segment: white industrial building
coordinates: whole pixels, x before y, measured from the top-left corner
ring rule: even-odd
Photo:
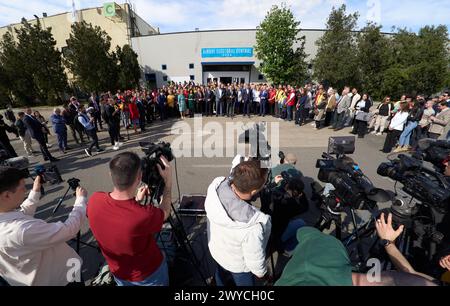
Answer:
[[[258,70],[260,63],[256,57],[254,49],[256,42],[256,29],[243,29],[241,30],[219,30],[184,32],[142,36],[132,38],[132,47],[138,55],[139,62],[143,70],[143,79],[152,87],[160,87],[170,81],[178,82],[191,81],[204,84],[211,80],[227,83],[235,82],[242,83],[250,83],[265,82],[264,76]],[[323,34],[324,30],[302,30],[299,35],[306,38],[305,50],[308,55],[308,62],[316,56],[317,52],[316,42]]]

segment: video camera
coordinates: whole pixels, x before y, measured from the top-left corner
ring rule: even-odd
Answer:
[[[323,153],[322,158],[317,161],[316,168],[319,168],[318,180],[333,185],[334,189],[332,192],[333,197],[327,197],[333,199],[340,207],[348,206],[357,209],[362,209],[366,208],[373,209],[377,202],[387,202],[390,198],[386,191],[375,188],[373,184],[367,176],[366,177],[357,164],[350,158],[344,154],[353,154],[355,150],[355,137],[331,137],[329,141],[328,153]],[[331,155],[336,153],[336,158]]]
[[[143,151],[146,155],[141,161],[142,171],[142,181],[152,190],[154,190],[153,199],[151,200],[159,202],[164,190],[164,182],[158,170],[157,165],[159,164],[163,170],[165,167],[161,161],[160,162],[160,157],[163,156],[170,162],[174,159],[174,157],[169,143],[162,142],[157,144],[153,143],[143,142],[139,142],[140,146]]]
[[[399,154],[398,158],[388,163],[382,163],[378,168],[377,173],[382,176],[387,177],[399,182],[403,185],[403,190],[412,197],[423,203],[429,204],[441,213],[447,213],[450,203],[450,184],[443,175],[426,167],[423,162],[415,158],[403,154]],[[433,154],[433,160],[436,160],[435,156]]]
[[[44,184],[50,186],[51,186],[59,184],[63,182],[63,180],[59,171],[56,165],[49,165],[47,166],[39,165],[34,168],[34,171],[36,175],[41,177],[43,186]]]
[[[419,141],[419,149],[416,155],[416,158],[425,160],[433,164],[439,172],[443,173],[445,168],[444,162],[447,161],[450,155],[450,143],[449,141],[429,139],[423,139]]]

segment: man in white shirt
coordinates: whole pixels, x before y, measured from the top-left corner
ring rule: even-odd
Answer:
[[[75,237],[80,230],[81,224],[86,221],[86,212],[87,194],[86,190],[80,187],[76,191],[76,200],[72,211],[65,222],[49,223],[33,217],[39,203],[41,183],[41,179],[39,176],[35,179],[33,187],[26,200],[21,204],[26,192],[24,173],[18,169],[7,167],[0,167],[0,275],[9,285],[18,286],[64,286],[71,282],[80,280],[81,270],[81,259],[73,249],[65,243]]]

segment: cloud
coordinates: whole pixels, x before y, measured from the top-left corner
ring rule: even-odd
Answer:
[[[280,5],[284,3],[293,10],[295,16],[301,23],[301,28],[311,28],[320,29],[324,28],[331,9],[345,3],[349,12],[358,12],[360,16],[358,27],[363,27],[368,20],[375,20],[382,24],[385,31],[390,31],[392,26],[405,27],[415,31],[425,25],[449,24],[450,0],[430,0],[426,1],[416,0],[411,1],[403,0],[288,0],[281,1],[273,0],[132,0],[131,2],[139,15],[152,25],[160,28],[161,32],[188,31],[198,28],[202,30],[217,29],[256,28],[273,5]],[[13,0],[0,0],[0,26],[20,22],[21,17],[32,18],[34,14],[40,15],[44,12],[50,15],[70,11],[72,6],[72,0]],[[75,0],[77,9],[91,7],[102,6],[105,1],[91,0]]]

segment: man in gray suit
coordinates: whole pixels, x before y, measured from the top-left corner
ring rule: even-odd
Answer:
[[[225,115],[224,110],[224,104],[226,96],[226,91],[223,84],[219,84],[221,85],[216,89],[215,93],[216,99],[216,117],[218,117],[220,115]]]
[[[336,119],[332,128],[336,131],[343,129],[344,127],[346,117],[352,102],[352,101],[350,93],[350,89],[349,87],[345,87],[342,93],[340,100],[337,105],[336,112]]]

